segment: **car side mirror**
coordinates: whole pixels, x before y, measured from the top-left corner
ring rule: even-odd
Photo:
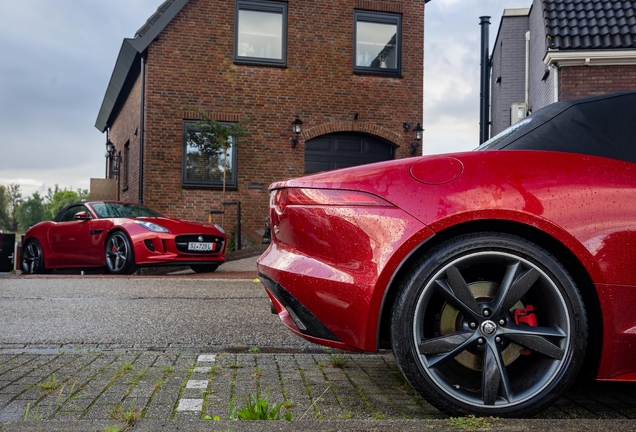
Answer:
[[[75,213],[74,218],[76,220],[86,220],[90,219],[87,212],[85,211],[80,211],[82,212]]]

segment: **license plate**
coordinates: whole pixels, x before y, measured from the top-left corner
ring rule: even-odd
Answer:
[[[215,243],[207,243],[189,242],[188,245],[188,250],[191,251],[214,251],[215,249]]]

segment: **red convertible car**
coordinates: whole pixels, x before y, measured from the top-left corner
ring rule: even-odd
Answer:
[[[346,350],[370,352],[391,347],[401,370],[414,388],[438,408],[455,415],[531,416],[555,402],[584,368],[600,381],[636,381],[636,122],[636,91],[558,102],[533,114],[471,152],[404,159],[317,174],[271,184],[270,214],[272,242],[258,262],[259,275],[283,324],[312,342]]]
[[[212,272],[225,261],[226,236],[219,226],[176,219],[164,216],[146,207],[129,203],[105,201],[92,201],[72,204],[62,209],[53,221],[42,222],[32,227],[26,232],[23,243],[21,266],[23,273],[43,273],[52,269],[104,267],[112,274],[132,274],[139,266],[152,266],[189,265],[195,272]]]

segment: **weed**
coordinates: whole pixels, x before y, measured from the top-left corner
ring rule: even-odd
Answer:
[[[342,369],[346,368],[348,364],[348,359],[346,356],[342,355],[335,355],[337,356],[332,356],[330,359],[330,363],[333,368],[337,368]]]
[[[263,377],[263,373],[261,372],[260,368],[256,367],[253,374],[254,377]]]
[[[163,368],[162,372],[165,374],[169,374],[174,372],[174,366],[169,366],[164,368]]]
[[[490,417],[477,417],[473,415],[462,417],[452,417],[448,419],[448,425],[455,428],[469,430],[489,430],[491,426],[491,422],[496,423],[500,421],[500,418]]]
[[[32,412],[33,404],[28,403],[25,411],[24,422],[30,419],[32,413],[32,420],[37,421],[45,418],[49,418],[56,414],[64,405],[64,404],[79,398],[79,395],[73,395],[76,384],[74,381],[69,391],[69,396],[64,402],[63,399],[66,384],[62,385],[56,399],[55,405],[48,406],[46,413],[40,413],[39,404]],[[51,381],[55,381],[56,385],[54,386],[60,386],[53,373]],[[53,392],[53,390],[47,391],[49,394]]]
[[[234,362],[236,363],[227,364],[229,365],[223,366],[223,367],[231,369],[238,369],[243,368],[243,364],[239,362]]]
[[[107,426],[104,430],[104,432],[122,432],[122,429],[117,426]]]
[[[54,391],[60,386],[60,382],[57,380],[56,375],[57,374],[53,373],[48,380],[41,384],[39,385],[40,389],[50,394]]]
[[[283,417],[280,411],[283,407],[285,403],[273,404],[270,407],[269,394],[269,389],[264,399],[257,395],[254,399],[251,394],[246,398],[244,399],[246,403],[245,407],[235,411],[233,406],[231,406],[231,417],[237,418],[240,420],[281,420]],[[284,419],[288,421],[292,420],[291,412],[286,408]]]
[[[117,404],[110,410],[109,415],[112,419],[124,421],[130,426],[134,425],[135,421],[139,419],[141,415],[141,409],[135,410],[134,402],[132,402],[128,409],[124,409],[122,403]]]
[[[132,364],[125,362],[119,370],[115,372],[114,377],[114,379],[117,379],[121,377],[127,372],[133,369]]]
[[[165,382],[165,378],[160,378],[156,380],[154,388],[155,390],[159,390],[163,385]]]
[[[260,348],[258,347],[250,347],[249,350],[250,353],[258,353],[260,352]]]
[[[28,421],[31,413],[31,403],[28,403],[26,409],[23,421]],[[41,419],[42,418],[39,412],[39,406],[38,406],[33,413],[33,421],[37,421]]]

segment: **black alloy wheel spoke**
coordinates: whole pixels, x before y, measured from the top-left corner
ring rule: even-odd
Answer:
[[[564,356],[564,350],[552,343],[542,336],[530,334],[510,334],[506,336],[512,341],[524,347],[556,360],[562,360]]]
[[[479,306],[474,296],[457,268],[451,265],[446,271],[446,279],[438,279],[435,281],[441,295],[454,306],[463,313],[475,319],[479,319],[481,316]]]
[[[503,312],[511,309],[530,289],[540,277],[540,272],[533,268],[524,271],[520,271],[520,262],[508,266],[503,280],[496,298],[493,304],[493,311],[495,315],[499,315]]]
[[[496,345],[492,345],[488,343],[485,348],[483,355],[482,376],[482,396],[484,405],[495,405],[497,398],[501,392],[501,396],[510,402],[510,385],[505,366],[500,356]]]
[[[473,332],[460,332],[424,341],[418,345],[418,349],[421,355],[432,356],[427,358],[428,366],[432,368],[440,365],[448,360],[452,359],[465,350],[475,342],[477,335]]]
[[[426,355],[446,353],[449,352],[465,343],[475,332],[459,332],[426,340],[420,343],[418,347],[420,354]]]

